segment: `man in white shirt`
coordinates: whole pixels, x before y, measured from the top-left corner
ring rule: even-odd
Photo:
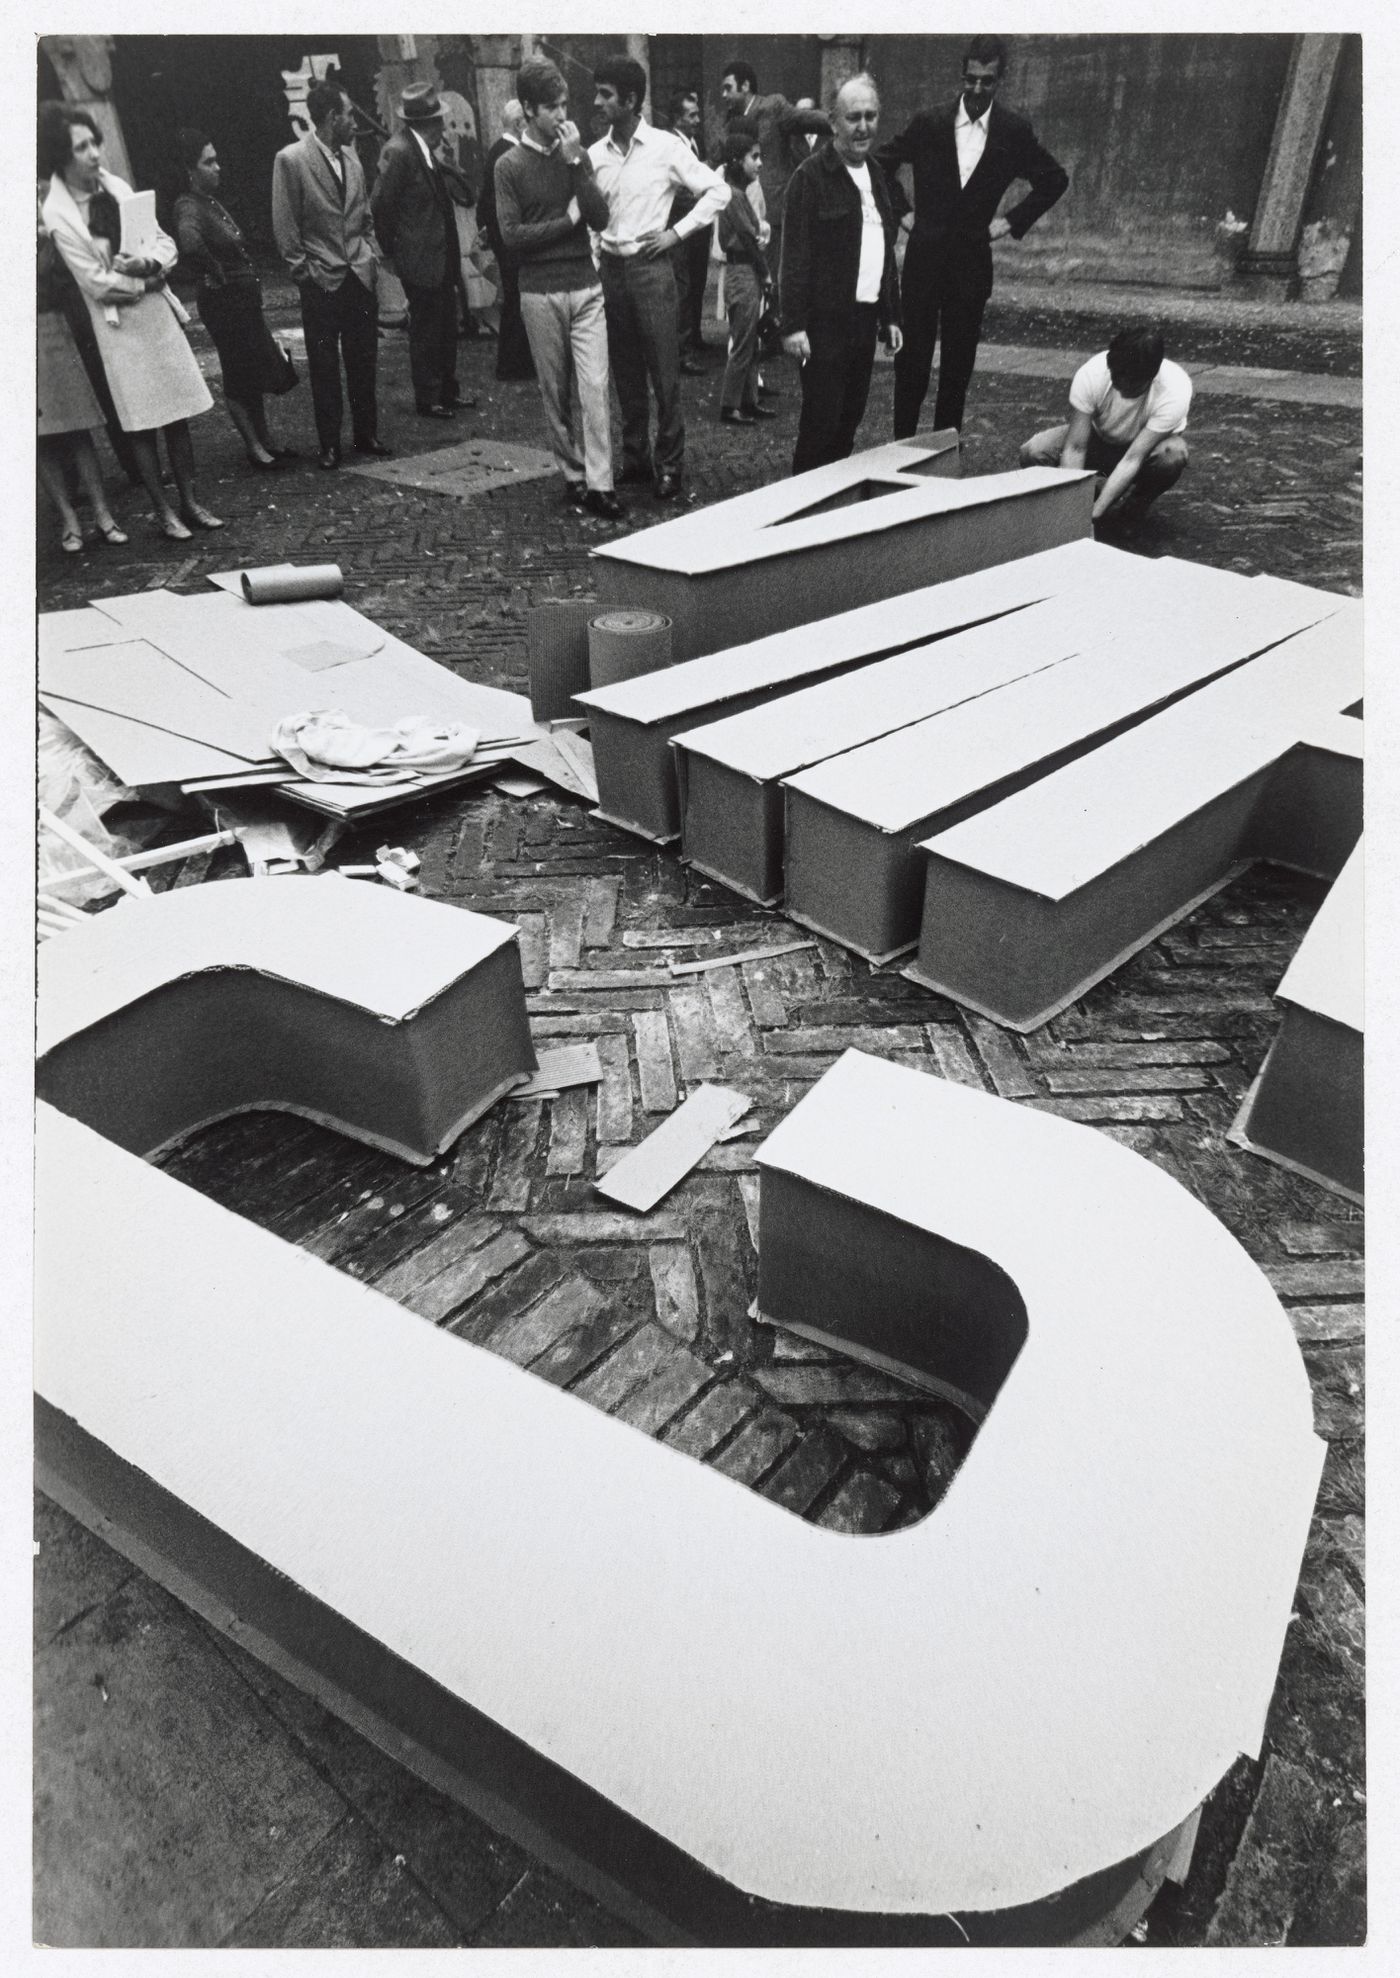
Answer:
[[[1021,448],[1021,464],[1093,469],[1100,477],[1092,518],[1095,522],[1131,523],[1142,518],[1151,503],[1182,476],[1189,458],[1184,436],[1192,394],[1191,380],[1180,366],[1165,358],[1163,338],[1158,331],[1139,328],[1118,332],[1107,348],[1080,366],[1069,386],[1069,421],[1037,433]]]
[[[655,129],[640,115],[646,92],[646,72],[631,57],[607,57],[595,70],[595,106],[610,128],[588,151],[596,178],[609,203],[609,222],[598,239],[611,369],[622,413],[624,461],[619,483],[654,481],[657,500],[674,500],[681,489],[685,439],[681,402],[677,291],[672,249],[691,234],[709,226],[730,199],[730,187],[675,134]],[[667,224],[676,193],[684,187],[695,195],[695,204],[671,226]],[[651,441],[648,379],[658,401],[655,446]]]
[[[1006,49],[998,36],[976,36],[966,50],[960,96],[935,109],[918,111],[901,134],[878,147],[877,159],[889,180],[897,218],[903,218],[910,206],[896,174],[906,165],[912,171],[914,219],[902,273],[904,348],[895,366],[894,437],[914,435],[928,387],[935,348],[940,345],[934,427],[961,429],[986,305],[993,287],[993,243],[1008,236],[1019,239],[1066,191],[1069,176],[1038,140],[1028,121],[995,99],[1006,69]],[[1029,192],[1004,214],[997,211],[1010,186],[1020,179],[1028,183]]]

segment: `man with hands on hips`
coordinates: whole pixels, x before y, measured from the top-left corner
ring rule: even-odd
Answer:
[[[832,107],[832,142],[819,147],[792,175],[785,200],[780,289],[784,350],[802,361],[802,407],[792,471],[796,474],[850,456],[866,404],[878,335],[897,354],[901,347],[899,285],[894,256],[896,221],[886,181],[871,153],[879,119],[879,100],[872,78],[862,73],[844,83]]]
[[[627,56],[612,56],[595,68],[595,107],[609,129],[588,151],[598,184],[608,200],[609,216],[598,242],[612,374],[622,413],[624,455],[621,483],[654,480],[657,500],[674,500],[681,487],[685,439],[681,402],[677,293],[673,249],[695,231],[708,227],[729,201],[730,187],[675,134],[654,128],[641,115],[648,80],[641,65]],[[670,227],[667,221],[676,192],[683,187],[695,193],[695,204]],[[657,399],[657,431],[652,448],[648,379]]]

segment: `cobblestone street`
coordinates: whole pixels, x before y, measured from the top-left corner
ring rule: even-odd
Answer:
[[[1260,1761],[1240,1759],[1206,1806],[1189,1879],[1164,1888],[1138,1934],[1149,1945],[1357,1944],[1365,1938],[1363,1680],[1363,1232],[1359,1209],[1224,1139],[1279,1022],[1273,992],[1327,889],[1279,868],[1256,866],[1043,1029],[1022,1039],[828,943],[737,968],[673,977],[669,965],[808,932],[752,905],[566,798],[474,790],[405,808],[342,839],[336,862],[364,857],[387,835],[420,854],[424,894],[517,922],[535,1042],[596,1041],[605,1073],[600,1087],[498,1106],[424,1171],[286,1115],[245,1114],[192,1136],[161,1164],[180,1179],[460,1336],[510,1359],[821,1525],[852,1534],[886,1531],[929,1515],[973,1436],[959,1413],[900,1381],[756,1322],[757,1145],[849,1045],[1096,1127],[1163,1167],[1213,1211],[1259,1263],[1288,1309],[1313,1383],[1316,1427],[1330,1448]],[[632,1929],[523,1848],[417,1779],[240,1650],[43,1498],[38,1501],[35,1936],[49,1944],[423,1947],[635,1944]],[[41,514],[40,608],[162,585],[193,592],[212,570],[284,560],[340,562],[350,604],[469,679],[526,692],[525,613],[535,603],[591,591],[589,549],[615,532],[566,508],[552,475],[462,501],[350,471],[317,472],[305,386],[272,407],[275,428],[303,457],[278,474],[253,475],[219,410],[194,427],[206,502],[229,526],[184,546],[165,543],[129,496],[116,505],[131,547],[61,557],[50,515]],[[1125,546],[1360,594],[1360,389],[1345,358],[1308,368],[1307,311],[1292,310],[1271,369],[1266,322],[1241,356],[1220,326],[1174,322],[1168,348],[1197,375],[1188,476]],[[1025,310],[983,351],[964,434],[968,475],[1014,467],[1021,440],[1059,416],[1073,356],[1096,348],[1080,316],[1059,345],[1027,331]],[[649,1216],[613,1211],[592,1180],[705,1079],[749,1094],[754,1131],[722,1144]],[[476,438],[544,444],[535,387],[495,383],[491,341],[462,344],[463,386],[479,403],[449,428],[414,420],[402,331],[381,344],[381,434],[401,454]],[[748,432],[718,425],[719,350],[702,379],[687,379],[689,499],[706,504],[787,474],[796,426],[797,375],[785,359],[771,368],[780,418]],[[213,882],[246,868],[228,851],[151,874],[155,885]],[[872,445],[890,434],[891,369],[880,365],[861,437]],[[667,515],[646,496],[629,500],[629,523],[642,528]]]

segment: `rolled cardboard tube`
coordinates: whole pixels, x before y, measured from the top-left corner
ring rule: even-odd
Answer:
[[[338,598],[345,587],[340,566],[332,563],[312,566],[272,566],[241,572],[241,587],[245,601],[250,604],[283,603]]]
[[[598,689],[671,664],[672,619],[650,610],[621,608],[602,612],[591,618],[588,629],[590,686]]]

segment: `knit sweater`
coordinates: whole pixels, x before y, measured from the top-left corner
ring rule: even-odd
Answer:
[[[589,246],[589,227],[601,232],[608,222],[608,206],[586,154],[578,166],[569,166],[558,147],[547,154],[522,141],[498,159],[495,170],[496,216],[500,240],[518,262],[521,292],[556,293],[592,287],[599,279]],[[580,217],[573,221],[567,210],[572,199],[577,199]]]

